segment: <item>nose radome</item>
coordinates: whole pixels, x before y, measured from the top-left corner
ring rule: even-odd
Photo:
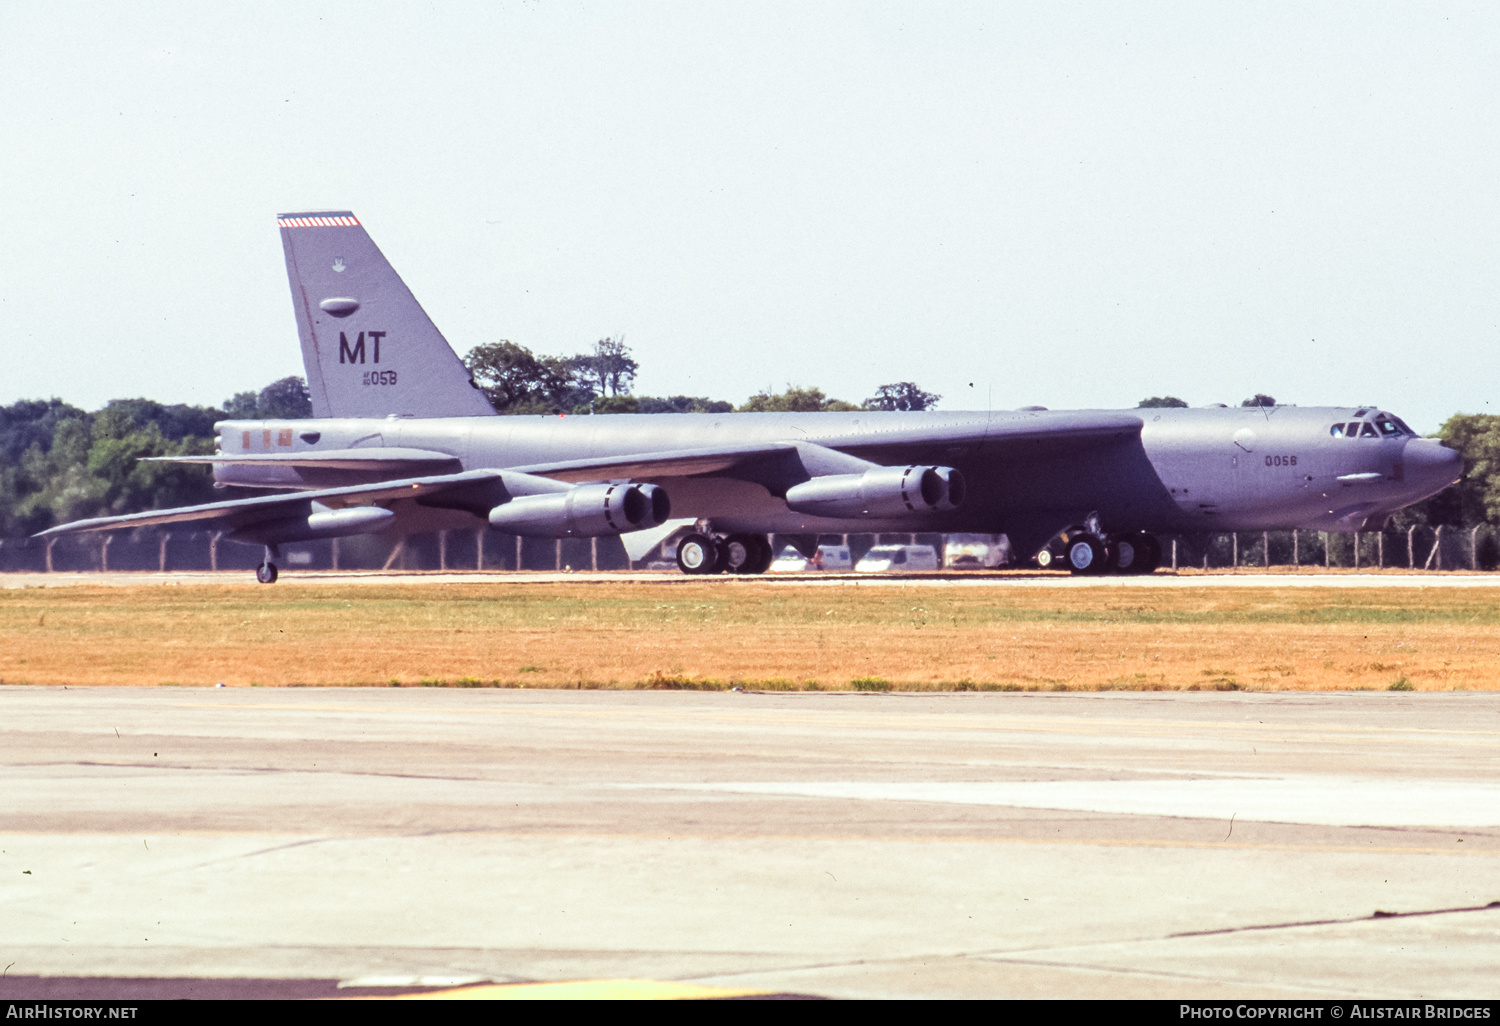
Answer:
[[[1406,444],[1403,456],[1405,476],[1408,481],[1423,488],[1425,494],[1432,494],[1459,480],[1463,472],[1463,460],[1458,452],[1430,439],[1413,439]]]

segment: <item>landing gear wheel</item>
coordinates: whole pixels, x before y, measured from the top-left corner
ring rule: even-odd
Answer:
[[[677,560],[680,570],[687,574],[711,574],[718,571],[720,558],[718,544],[712,539],[702,534],[692,533],[683,538],[677,548]]]
[[[1039,568],[1044,570],[1053,568],[1054,564],[1058,563],[1058,558],[1049,547],[1039,551],[1036,557],[1036,562]]]
[[[750,575],[764,573],[769,567],[775,557],[769,541],[764,535],[730,535],[722,544],[721,548],[725,554],[725,569],[730,573]]]
[[[774,555],[769,541],[764,535],[736,534],[730,536],[720,543],[720,548],[724,556],[722,568],[728,572],[738,574],[763,574],[769,567]]]
[[[1111,572],[1123,574],[1133,574],[1139,572],[1138,567],[1143,553],[1139,545],[1139,540],[1132,535],[1112,541],[1108,547],[1108,567]]]
[[[763,574],[768,570],[775,558],[775,553],[769,538],[764,535],[750,535],[758,551],[756,557],[743,572],[751,574]]]
[[[256,572],[256,578],[259,583],[264,584],[270,584],[276,582],[278,575],[278,569],[275,563],[268,561],[258,566]]]
[[[1148,534],[1141,533],[1134,536],[1130,539],[1136,553],[1130,572],[1136,574],[1151,574],[1159,567],[1161,560],[1161,546],[1157,539]]]
[[[746,568],[758,553],[753,541],[748,535],[736,534],[728,537],[719,544],[723,555],[723,569],[729,573],[742,574],[748,572]]]
[[[1063,562],[1071,572],[1078,575],[1097,574],[1105,572],[1108,556],[1105,545],[1097,536],[1090,534],[1081,534],[1070,537],[1064,549]]]

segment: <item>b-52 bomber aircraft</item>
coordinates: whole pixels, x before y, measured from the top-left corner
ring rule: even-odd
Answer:
[[[769,533],[784,535],[810,557],[820,534],[862,532],[1007,533],[1014,549],[1080,574],[1151,572],[1161,561],[1157,534],[1278,529],[1352,531],[1381,524],[1393,511],[1435,493],[1460,478],[1460,455],[1373,406],[1052,411],[756,413],[498,417],[452,349],[351,212],[290,213],[278,216],[314,419],[219,422],[216,454],[168,459],[211,465],[216,483],[266,490],[268,494],[202,505],[79,521],[44,531],[43,536],[195,521],[266,549],[258,580],[273,583],[280,544],[377,532],[404,533],[489,526],[518,535],[558,537],[620,536],[633,559],[683,529],[676,556],[684,573],[761,573],[773,561]]]

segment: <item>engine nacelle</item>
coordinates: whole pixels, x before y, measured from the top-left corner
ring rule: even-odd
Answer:
[[[794,511],[834,518],[860,517],[877,518],[899,518],[954,509],[963,501],[967,489],[963,475],[955,468],[928,466],[874,468],[862,474],[827,475],[793,486],[786,493],[787,506]]]
[[[658,526],[670,518],[670,501],[664,488],[649,484],[582,484],[561,492],[520,496],[492,509],[487,517],[492,527],[510,534],[546,537],[592,537],[624,533]]]

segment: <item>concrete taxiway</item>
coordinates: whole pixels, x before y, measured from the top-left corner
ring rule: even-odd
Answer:
[[[0,687],[0,966],[37,989],[60,977],[205,978],[224,992],[283,979],[289,993],[532,981],[647,980],[698,987],[840,996],[1305,997],[1494,997],[1500,943],[1500,696],[1481,693],[800,694],[409,689],[81,689]]]
[[[1247,570],[1160,572],[1143,576],[1077,576],[1056,572],[1022,571],[901,573],[802,573],[701,577],[674,572],[410,571],[343,570],[339,571],[282,571],[277,587],[329,585],[543,584],[563,583],[642,582],[662,584],[719,584],[728,587],[762,584],[784,587],[957,587],[968,588],[1041,587],[1110,589],[1233,587],[1249,588],[1316,587],[1341,588],[1500,588],[1500,573],[1467,572],[1325,571],[1310,570],[1283,573]],[[0,589],[93,586],[171,586],[194,585],[261,587],[249,571],[211,571],[129,572],[0,573]]]

